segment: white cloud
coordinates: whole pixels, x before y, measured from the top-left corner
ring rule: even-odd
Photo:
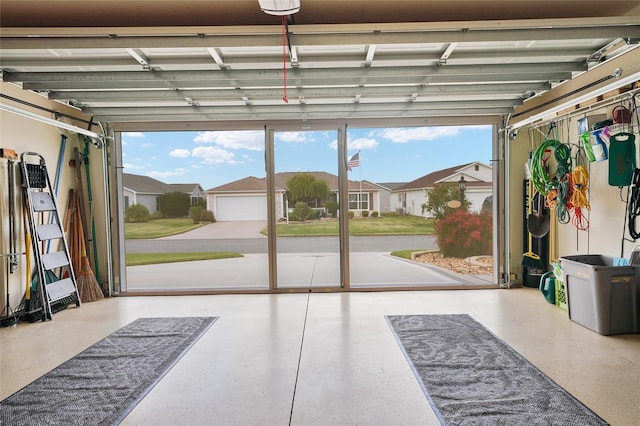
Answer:
[[[124,163],[123,166],[126,172],[127,169],[134,170],[139,170],[144,168],[145,167],[140,165],[128,163]]]
[[[171,151],[169,155],[172,157],[179,158],[188,158],[191,154],[189,150],[187,149],[176,149],[172,151]]]
[[[371,138],[358,138],[356,139],[352,139],[347,142],[347,146],[348,150],[359,150],[374,149],[378,147],[379,143],[375,139]],[[337,140],[335,140],[329,144],[330,148],[337,149]]]
[[[146,175],[153,178],[160,179],[169,177],[174,176],[181,176],[186,174],[187,170],[182,168],[178,168],[178,169],[166,171],[152,171],[147,173]]]
[[[356,138],[358,139],[349,140],[347,144],[348,150],[353,150],[374,149],[378,147],[378,143],[375,139],[367,138]]]
[[[458,135],[460,131],[460,127],[450,126],[442,126],[438,127],[428,127],[406,128],[392,128],[381,130],[378,134],[382,137],[390,140],[395,143],[407,143],[413,141],[428,141],[446,137],[450,137]]]
[[[207,146],[203,146],[201,147],[197,147],[192,150],[191,155],[194,157],[201,158],[205,164],[213,164],[232,163],[236,163],[235,158],[235,154],[225,150],[217,147]]]
[[[260,151],[264,150],[264,143],[265,137],[263,131],[231,131],[227,132],[215,131],[209,131],[198,134],[194,139],[194,142],[205,144],[215,144],[227,149],[243,149],[255,151]]]
[[[143,138],[145,137],[144,133],[140,132],[125,132],[124,131],[123,136],[131,138]]]
[[[277,136],[276,140],[287,143],[303,143],[309,141],[309,137],[311,134],[307,132],[280,132],[275,135]]]

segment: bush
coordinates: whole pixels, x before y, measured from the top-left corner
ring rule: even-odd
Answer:
[[[325,207],[329,213],[332,217],[336,217],[339,207],[339,203],[336,201],[328,201],[325,203]]]
[[[437,243],[443,256],[450,257],[464,258],[477,255],[490,255],[492,250],[492,220],[491,213],[485,212],[479,214],[475,213],[471,213],[461,209],[458,209],[450,213],[446,214],[443,218],[436,221],[435,232],[437,239]]]
[[[159,211],[157,211],[153,213],[150,218],[153,220],[154,219],[162,219],[163,217],[162,213]]]
[[[191,218],[194,224],[196,224],[200,222],[201,221],[201,217],[204,210],[203,208],[199,206],[194,206],[196,207],[191,207],[189,210],[189,215]]]
[[[348,214],[349,218],[352,219],[355,217],[355,212],[353,211],[349,211]]]
[[[150,215],[148,209],[144,205],[140,204],[135,204],[128,207],[125,211],[125,222],[131,223],[146,222],[150,220]]]
[[[373,211],[371,214],[371,216],[375,218],[379,216],[379,212],[377,211]]]
[[[189,215],[190,204],[191,202],[190,197],[188,194],[181,192],[171,192],[160,195],[158,198],[158,202],[159,210],[167,217],[184,217]]]
[[[216,222],[213,212],[209,210],[205,210],[201,213],[200,220],[203,222],[213,223]]]
[[[297,202],[294,207],[293,214],[297,216],[298,220],[304,221],[310,218],[315,217],[315,211],[304,202]]]
[[[365,218],[369,217],[369,211],[367,210],[365,210],[361,212],[362,217]]]

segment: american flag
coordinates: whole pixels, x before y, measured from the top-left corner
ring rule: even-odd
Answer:
[[[355,154],[349,159],[349,160],[347,164],[347,168],[350,172],[354,167],[360,167],[359,152]]]

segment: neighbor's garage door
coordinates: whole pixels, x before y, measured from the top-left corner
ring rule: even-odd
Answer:
[[[259,195],[255,196],[216,196],[216,206],[215,217],[217,221],[244,221],[267,220],[267,206],[266,195]]]

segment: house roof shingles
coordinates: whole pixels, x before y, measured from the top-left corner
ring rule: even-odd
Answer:
[[[173,191],[172,186],[147,176],[123,173],[123,187],[137,193],[162,194]]]
[[[199,187],[199,184],[195,183],[181,183],[179,184],[168,184],[172,189],[172,191],[178,192],[182,192],[186,193],[191,194]]]
[[[443,179],[455,174],[457,171],[466,167],[474,163],[467,163],[465,164],[459,165],[445,169],[432,172],[413,181],[407,183],[395,189],[397,191],[412,190],[432,187]],[[486,186],[487,182],[478,181],[476,182],[472,181],[467,183],[467,186]]]

